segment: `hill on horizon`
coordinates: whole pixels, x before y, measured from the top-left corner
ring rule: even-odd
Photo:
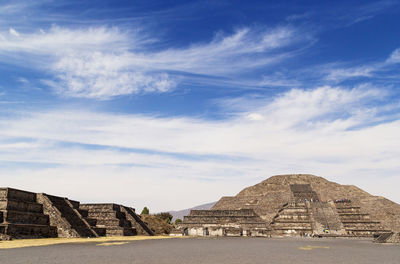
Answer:
[[[169,212],[173,217],[172,219],[173,223],[176,219],[180,219],[183,220],[183,217],[189,214],[191,210],[208,210],[212,208],[216,203],[217,202],[210,202],[212,203],[208,203],[196,206],[191,208],[175,211],[169,211]]]

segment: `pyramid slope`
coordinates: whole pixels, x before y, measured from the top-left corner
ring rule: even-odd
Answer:
[[[211,210],[223,210],[252,209],[266,221],[270,223],[279,209],[291,200],[291,195],[290,184],[310,184],[312,188],[318,195],[321,201],[326,201],[347,198],[351,199],[354,204],[361,207],[363,212],[370,214],[371,218],[381,222],[382,226],[389,230],[400,231],[400,205],[380,196],[374,196],[366,192],[355,186],[349,185],[341,185],[327,180],[321,177],[308,174],[292,174],[288,175],[281,175],[273,176],[256,185],[245,188],[240,193],[233,197],[222,197]]]

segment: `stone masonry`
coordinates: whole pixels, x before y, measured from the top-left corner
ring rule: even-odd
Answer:
[[[57,237],[57,229],[55,226],[51,226],[49,216],[44,213],[43,209],[43,205],[37,202],[36,193],[29,192],[8,188],[0,188],[0,233],[3,240],[13,238],[28,238]]]
[[[192,210],[189,216],[185,216],[183,221],[172,233],[172,235],[179,236],[183,235],[198,236],[269,236],[270,233],[265,222],[251,209],[243,209],[239,210]]]
[[[234,197],[222,197],[209,212],[210,215],[218,215],[217,212],[226,210],[231,212],[251,209],[257,217],[263,221],[268,234],[275,236],[304,236],[308,235],[327,236],[347,236],[370,237],[400,229],[400,206],[382,197],[373,196],[354,186],[342,185],[328,181],[320,177],[304,174],[274,176],[256,185],[246,188]],[[178,230],[174,230],[174,235],[179,235],[181,230],[195,228],[190,219],[197,219],[196,228],[204,228],[215,224],[215,218],[199,218],[194,211],[180,225]],[[225,225],[235,225],[239,229],[244,230],[242,223],[229,218]],[[185,235],[202,235],[201,232],[184,232]],[[248,224],[245,228],[252,228]]]
[[[110,236],[141,235],[154,235],[153,233],[135,212],[134,208],[113,204],[98,204],[82,205],[77,201],[71,200],[67,198],[40,193],[39,194],[10,188],[0,188],[0,240],[6,240],[14,238],[68,237],[89,237]]]
[[[92,222],[92,228],[105,228],[105,236],[130,236],[137,235],[137,230],[127,218],[125,212],[121,212],[121,206],[116,204],[82,204],[79,209],[87,211],[86,218],[96,220]]]

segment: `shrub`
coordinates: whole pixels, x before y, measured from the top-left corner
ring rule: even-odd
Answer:
[[[160,212],[162,213],[155,214],[155,216],[160,218],[167,222],[169,224],[170,224],[173,217],[170,213],[166,212]]]
[[[141,213],[141,215],[148,215],[149,213],[149,209],[146,207],[144,207]]]

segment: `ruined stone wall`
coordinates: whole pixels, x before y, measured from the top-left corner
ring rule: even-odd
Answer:
[[[36,193],[29,192],[10,188],[0,188],[0,227],[1,239],[20,238],[57,237],[56,227],[50,225],[50,221],[48,216],[43,213],[43,206],[36,201]]]
[[[134,213],[134,209],[113,204],[93,204],[88,206],[92,211],[92,215],[100,219],[90,217],[88,210],[80,207],[80,202],[63,197],[54,196],[42,193],[38,194],[30,192],[8,188],[0,188],[0,240],[12,238],[58,237],[94,237],[108,235],[136,235],[136,228],[140,229],[142,234],[152,235],[152,232],[140,218]],[[125,212],[120,212],[122,207]],[[128,221],[127,216],[132,218]]]

